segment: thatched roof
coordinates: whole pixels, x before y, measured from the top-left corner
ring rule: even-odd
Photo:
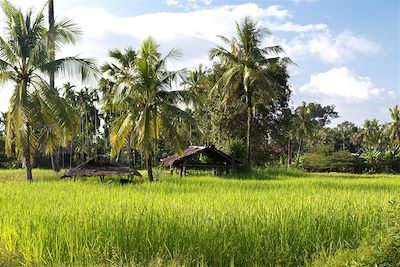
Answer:
[[[184,161],[194,157],[195,155],[202,154],[207,155],[213,163],[223,165],[229,165],[233,163],[237,165],[241,165],[241,162],[233,158],[227,154],[217,149],[213,146],[191,146],[184,150],[182,155],[176,154],[167,157],[161,160],[162,164],[166,166],[171,166],[176,167],[181,165]],[[206,165],[208,164],[203,164]]]
[[[99,177],[103,176],[124,175],[130,175],[143,176],[139,172],[128,167],[122,164],[112,161],[111,158],[103,155],[97,155],[84,163],[78,166],[67,171],[62,178],[67,177],[82,177],[99,176]]]

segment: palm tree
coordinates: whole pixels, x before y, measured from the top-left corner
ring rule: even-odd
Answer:
[[[54,2],[53,0],[49,0],[48,3],[48,13],[49,29],[53,27],[55,22],[54,17]],[[60,167],[58,163],[59,159],[58,158],[58,153],[55,152],[57,151],[53,151],[50,155],[51,159],[52,168],[55,172],[59,172],[60,171]],[[49,38],[48,43],[49,52],[50,56],[50,60],[54,61],[55,59],[55,43],[53,39],[54,38]],[[55,73],[50,71],[49,76],[49,84],[51,88],[55,88]],[[55,132],[51,135],[55,136]]]
[[[261,48],[260,46],[264,36],[270,33],[267,28],[261,28],[257,27],[257,22],[253,20],[249,17],[245,17],[241,24],[236,22],[236,28],[237,36],[230,39],[219,35],[222,40],[231,49],[227,49],[222,46],[218,46],[210,50],[210,59],[219,58],[222,64],[226,65],[226,70],[222,76],[217,82],[211,92],[212,94],[221,89],[223,90],[223,103],[228,104],[233,97],[244,94],[247,107],[247,122],[246,145],[247,162],[250,167],[250,161],[251,127],[254,114],[255,96],[260,92],[264,91],[264,96],[266,95],[272,100],[275,91],[279,90],[279,86],[275,81],[274,77],[268,74],[265,70],[272,67],[277,64],[285,65],[291,62],[287,57],[278,57],[285,51],[279,46],[272,46]]]
[[[400,144],[400,111],[398,105],[396,105],[390,109],[392,121],[389,126],[389,135],[390,141],[394,144]]]
[[[6,18],[5,36],[0,37],[0,78],[2,82],[12,81],[15,87],[8,109],[6,132],[6,154],[11,155],[11,141],[15,138],[17,155],[25,165],[27,180],[32,181],[31,161],[34,151],[38,146],[38,142],[43,134],[42,127],[46,125],[57,125],[61,128],[66,128],[74,124],[57,91],[47,83],[45,77],[51,73],[70,74],[79,74],[82,79],[86,79],[95,67],[91,60],[74,57],[69,57],[52,60],[51,53],[48,48],[49,40],[54,40],[55,49],[59,49],[65,44],[74,44],[80,31],[78,27],[69,19],[63,19],[54,23],[53,27],[46,29],[43,10],[34,15],[31,9],[24,15],[20,9],[13,6],[10,2],[3,0],[1,6]]]
[[[303,104],[296,110],[297,112],[296,123],[294,127],[296,127],[296,134],[299,139],[299,144],[297,156],[296,165],[298,165],[300,161],[301,150],[303,145],[304,139],[312,134],[313,130],[313,124],[311,116],[311,112],[309,106],[308,107],[304,101]]]
[[[140,148],[143,152],[147,165],[148,177],[149,181],[153,181],[152,163],[153,152],[154,146],[161,133],[170,141],[174,144],[178,152],[183,150],[181,139],[177,132],[176,126],[170,118],[186,117],[190,116],[178,106],[187,100],[187,91],[177,90],[172,89],[172,83],[183,75],[182,71],[169,71],[166,67],[167,60],[178,55],[173,49],[163,58],[158,50],[159,46],[152,38],[148,38],[143,42],[139,51],[135,54],[129,49],[123,53],[117,50],[111,51],[110,56],[115,59],[116,64],[109,64],[103,67],[103,71],[107,71],[115,78],[114,95],[114,109],[117,113],[111,130],[112,156],[116,157],[124,145],[126,141],[135,147]]]
[[[374,150],[378,149],[380,144],[381,144],[382,130],[379,124],[378,120],[374,119],[370,120],[365,120],[364,123],[362,131],[363,142],[368,147],[366,148]]]

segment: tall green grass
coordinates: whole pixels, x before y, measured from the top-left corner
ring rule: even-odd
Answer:
[[[242,179],[206,177],[161,177],[159,182],[125,186],[98,182],[94,180],[73,182],[56,180],[57,177],[45,171],[37,171],[48,178],[31,184],[24,181],[10,181],[9,172],[0,173],[0,199],[0,256],[4,265],[32,264],[37,265],[149,265],[174,264],[220,266],[232,264],[239,266],[295,266],[307,264],[317,255],[324,253],[329,255],[340,249],[357,248],[364,236],[366,227],[380,229],[384,227],[387,216],[386,208],[389,201],[400,196],[400,176],[348,177],[344,178],[340,174],[330,175],[313,175],[303,174],[289,178],[280,174],[264,180],[256,174],[254,179]]]

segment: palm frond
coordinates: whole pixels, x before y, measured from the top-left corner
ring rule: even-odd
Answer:
[[[132,129],[133,123],[133,118],[131,113],[121,116],[114,120],[111,130],[110,136],[110,140],[112,144],[111,155],[114,159],[116,157],[119,152],[122,148],[130,133]]]
[[[45,73],[55,73],[64,77],[76,77],[82,80],[80,81],[85,81],[89,78],[97,76],[99,73],[94,59],[89,59],[91,58],[84,59],[76,57],[68,57],[62,58],[44,64],[38,67],[39,70]]]

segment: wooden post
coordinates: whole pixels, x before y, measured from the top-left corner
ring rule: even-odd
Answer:
[[[186,176],[186,165],[187,161],[185,160],[183,164],[183,175]]]

